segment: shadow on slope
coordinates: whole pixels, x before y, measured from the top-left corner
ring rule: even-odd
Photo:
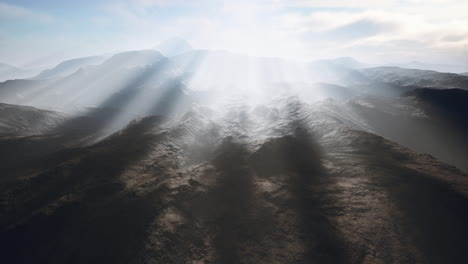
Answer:
[[[467,251],[468,247],[466,240],[468,236],[468,228],[466,224],[468,220],[468,198],[450,187],[447,182],[441,181],[442,175],[430,175],[434,174],[443,173],[443,171],[437,171],[437,167],[426,166],[427,174],[410,167],[413,163],[418,162],[418,156],[397,151],[382,141],[376,145],[364,145],[360,147],[366,155],[364,163],[370,165],[370,170],[375,186],[390,195],[391,204],[389,207],[394,218],[392,221],[401,235],[411,241],[409,246],[416,248],[420,261],[424,263],[464,263],[468,261]],[[410,249],[406,254],[410,255]]]
[[[147,227],[158,213],[158,201],[163,193],[164,185],[156,191],[140,196],[126,190],[124,184],[118,177],[131,165],[144,157],[158,141],[164,139],[163,135],[154,134],[150,132],[161,123],[161,117],[149,117],[131,125],[119,133],[93,146],[79,150],[69,161],[29,178],[20,180],[3,190],[1,225],[2,226],[0,244],[5,253],[2,258],[9,263],[127,263],[134,258],[143,245]]]
[[[331,110],[331,114],[353,127],[372,131],[419,152],[428,153],[443,161],[456,166],[466,171],[468,170],[468,140],[466,136],[468,129],[468,92],[463,90],[455,89],[440,90],[428,89],[417,89],[397,98],[387,98],[371,96],[363,96],[357,97],[344,103],[334,102],[325,102],[326,110]]]
[[[157,75],[158,68],[154,72],[149,72],[119,92],[113,94],[98,107],[92,109],[84,114],[65,120],[56,127],[39,135],[23,137],[0,138],[0,154],[2,158],[1,169],[8,170],[8,174],[16,174],[15,168],[22,170],[26,168],[30,169],[37,166],[47,167],[43,164],[51,165],[42,158],[47,155],[67,148],[88,145],[111,134],[125,126],[139,115],[164,115],[168,117],[174,114],[187,109],[192,101],[183,91],[184,87],[180,79],[165,80],[160,84],[148,87],[142,86],[149,79]],[[134,112],[129,112],[128,106],[134,102],[136,98],[147,90],[151,90],[150,97],[146,94],[148,106],[143,109],[138,109]]]
[[[300,234],[305,250],[301,263],[347,263],[345,243],[343,239],[332,220],[334,214],[333,199],[328,192],[329,187],[335,184],[328,176],[321,162],[321,149],[302,123],[297,121],[292,123],[294,134],[270,140],[263,144],[259,150],[252,155],[251,163],[259,177],[276,178],[285,181],[285,187],[291,196],[286,199],[280,196],[271,196],[271,200],[282,208],[296,209],[300,217]]]
[[[177,234],[183,234],[182,238],[176,239],[173,233],[164,235],[171,239],[171,247],[156,255],[156,260],[167,263],[178,263],[193,260],[194,257],[204,258],[210,252],[204,241],[208,235],[214,254],[212,261],[216,263],[255,263],[248,258],[257,257],[262,254],[266,258],[267,253],[264,247],[261,253],[252,254],[263,241],[273,227],[271,214],[261,205],[255,195],[255,187],[252,174],[247,162],[249,154],[245,144],[235,141],[231,136],[224,139],[213,155],[211,162],[216,174],[216,182],[202,191],[200,183],[195,180],[190,180],[190,185],[178,193],[175,204],[176,208],[181,211],[188,222],[176,231]]]

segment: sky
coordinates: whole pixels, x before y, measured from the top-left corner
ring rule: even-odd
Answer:
[[[468,0],[315,0],[239,0],[235,1],[219,0],[86,0],[75,1],[53,0],[0,0],[0,62],[22,67],[36,67],[52,65],[66,59],[92,55],[111,54],[118,51],[154,48],[159,42],[172,37],[184,37],[194,48],[207,49],[222,49],[257,56],[282,57],[305,61],[350,56],[368,63],[403,63],[413,61],[420,61],[428,63],[468,64]]]

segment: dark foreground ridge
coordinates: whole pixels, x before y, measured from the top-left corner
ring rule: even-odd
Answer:
[[[3,263],[468,263],[468,179],[466,174],[427,155],[415,153],[379,136],[352,129],[321,108],[311,108],[294,98],[286,98],[268,107],[253,109],[242,106],[227,106],[226,117],[208,116],[195,108],[178,118],[167,120],[158,116],[149,116],[132,122],[125,128],[101,140],[88,140],[101,132],[101,127],[91,125],[94,119],[80,119],[86,130],[86,141],[75,135],[85,135],[76,129],[64,129],[68,124],[61,115],[58,121],[62,129],[37,135],[12,136],[10,131],[0,139],[0,144],[10,149],[1,153],[1,160],[16,161],[12,163],[1,162],[3,173],[0,186],[0,245]],[[29,149],[36,149],[38,153],[23,153]]]

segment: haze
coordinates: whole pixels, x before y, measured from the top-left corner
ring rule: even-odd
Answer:
[[[0,263],[220,264],[285,264],[294,263],[379,264],[383,263],[422,264],[468,263],[468,1],[443,0],[413,1],[359,1],[245,0],[233,1],[131,0],[36,1],[0,1]]]
[[[51,66],[64,60],[83,56],[109,54],[121,51],[153,48],[161,41],[174,37],[183,37],[197,49],[222,49],[257,56],[285,57],[305,61],[309,60],[350,56],[365,62],[382,64],[421,61],[427,63],[466,64],[468,60],[468,15],[468,0],[448,0],[372,1],[368,0],[352,1],[255,0],[225,1],[210,0],[192,1],[174,0],[60,1],[14,0],[0,2],[0,62],[22,67],[36,67]]]

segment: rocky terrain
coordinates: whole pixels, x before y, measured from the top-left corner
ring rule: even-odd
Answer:
[[[80,263],[101,262],[124,263],[396,263],[458,263],[466,261],[468,222],[467,204],[468,179],[466,174],[427,155],[419,154],[376,135],[352,129],[329,113],[290,96],[273,102],[274,107],[263,106],[252,109],[241,104],[231,104],[223,114],[196,106],[174,121],[153,115],[133,122],[129,126],[101,141],[87,146],[59,149],[54,152],[22,160],[21,152],[16,158],[19,164],[8,169],[10,176],[2,178],[1,246],[9,263],[45,262],[50,263]],[[45,137],[39,139],[27,137],[26,141],[49,141],[54,139]]]
[[[250,79],[250,85],[260,87],[256,92],[235,94],[236,82],[229,74],[236,73],[246,77],[249,71],[242,72],[243,58],[221,52],[212,54],[196,51],[168,58],[153,50],[118,53],[98,65],[79,69],[66,77],[50,80],[17,80],[0,83],[0,94],[4,103],[0,105],[0,244],[4,263],[463,263],[468,262],[468,174],[465,132],[467,127],[466,91],[459,89],[440,89],[414,88],[415,83],[396,83],[384,77],[368,77],[364,69],[347,68],[342,65],[315,63],[308,66],[324,75],[316,82],[280,80],[273,66],[263,73],[274,76],[279,80]],[[220,68],[215,71],[221,78],[206,79],[207,74],[227,58],[235,62],[228,74]],[[273,59],[257,59],[256,64],[285,65],[284,61]],[[222,89],[201,91],[194,88],[202,83]]]

